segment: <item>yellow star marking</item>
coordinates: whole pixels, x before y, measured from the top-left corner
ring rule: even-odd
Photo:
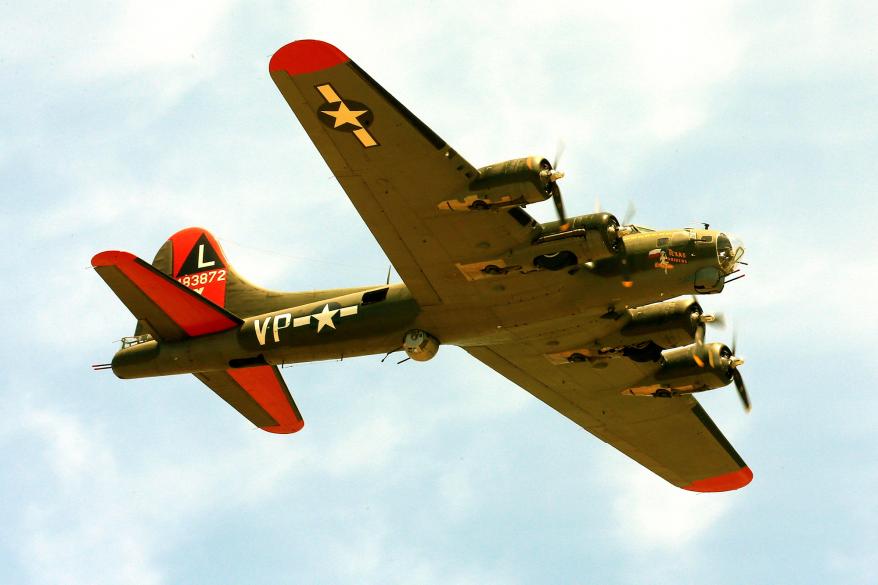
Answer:
[[[323,84],[315,87],[328,104],[339,104],[338,109],[334,111],[318,110],[319,112],[331,117],[334,119],[333,129],[338,129],[346,124],[354,126],[352,132],[359,142],[366,148],[379,145],[375,139],[359,120],[359,117],[370,112],[366,110],[352,111],[343,101],[330,84]]]
[[[359,122],[358,117],[368,112],[367,110],[357,111],[351,111],[344,102],[340,102],[338,110],[332,111],[322,110],[322,113],[330,116],[335,117],[334,128],[337,128],[347,123],[362,128],[362,124]]]
[[[327,303],[320,313],[312,315],[317,321],[317,331],[318,333],[326,326],[336,329],[332,317],[338,312],[338,308],[330,311]]]

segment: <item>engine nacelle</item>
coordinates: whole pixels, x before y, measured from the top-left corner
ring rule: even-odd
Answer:
[[[567,219],[563,224],[560,220],[540,225],[542,233],[533,241],[532,246],[542,248],[557,248],[561,250],[568,250],[576,255],[579,263],[597,260],[610,257],[621,251],[623,247],[623,241],[619,231],[619,223],[616,217],[609,213],[594,213]],[[541,260],[535,259],[537,265]],[[546,250],[544,254],[550,252]]]
[[[598,367],[606,367],[606,359],[624,357],[640,363],[659,361],[663,355],[663,350],[688,345],[694,342],[700,329],[703,337],[704,330],[703,309],[692,296],[675,300],[660,302],[629,309],[622,313],[606,315],[616,319],[627,319],[627,323],[619,330],[595,340],[590,345],[546,355],[551,361],[558,364],[587,361]]]
[[[620,333],[627,346],[647,341],[651,341],[664,348],[674,348],[692,343],[699,328],[704,326],[701,322],[700,318],[703,313],[701,306],[693,298],[689,297],[670,301],[655,303],[634,308],[627,311],[631,321],[621,329]]]
[[[558,270],[567,269],[584,263],[609,257],[619,252],[622,247],[622,239],[618,232],[619,222],[611,213],[597,213],[570,218],[564,225],[559,221],[541,224],[536,238],[530,243],[512,250],[504,260],[507,267],[525,272],[533,270]]]
[[[663,351],[657,372],[641,381],[635,386],[624,391],[625,393],[640,396],[668,397],[679,394],[687,394],[724,387],[732,382],[733,378],[731,361],[733,357],[729,348],[721,343],[710,343],[699,346],[695,344]]]
[[[546,158],[531,156],[486,166],[478,170],[478,176],[470,183],[467,193],[461,193],[459,197],[440,202],[438,208],[456,211],[466,211],[535,203],[546,200],[559,190],[555,180],[562,177],[563,173],[556,172]]]
[[[437,339],[428,333],[419,329],[415,329],[407,332],[404,338],[403,347],[408,357],[416,361],[427,361],[433,358],[438,352],[440,343]]]

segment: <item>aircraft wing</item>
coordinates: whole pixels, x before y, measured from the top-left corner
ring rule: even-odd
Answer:
[[[649,374],[652,364],[640,364],[625,358],[611,359],[604,370],[585,363],[554,364],[537,348],[524,343],[464,348],[472,355],[571,420],[676,486],[692,491],[711,492],[739,489],[749,483],[754,475],[694,397],[685,395],[668,399],[626,396],[621,392]]]
[[[283,434],[295,433],[303,428],[304,422],[301,415],[277,366],[262,366],[195,373],[194,375],[236,410],[259,428],[272,433]]]
[[[306,40],[284,45],[272,58],[269,66],[271,77],[416,300],[422,305],[461,302],[478,298],[481,285],[469,282],[460,265],[499,255],[530,239],[532,231],[527,224],[529,216],[516,207],[517,218],[508,211],[455,212],[440,208],[442,203],[465,191],[479,172],[336,47],[320,41]]]

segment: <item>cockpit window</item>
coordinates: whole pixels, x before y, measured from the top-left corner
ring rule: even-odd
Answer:
[[[744,254],[744,248],[738,241],[732,242],[726,234],[720,234],[717,239],[717,249],[718,259],[721,267],[726,274],[733,272],[737,263]]]
[[[669,244],[670,239],[666,237],[662,237],[664,238],[659,238],[657,241],[657,245],[660,246],[665,246]]]

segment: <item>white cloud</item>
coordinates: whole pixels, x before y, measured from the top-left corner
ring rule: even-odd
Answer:
[[[615,519],[616,537],[620,544],[634,553],[675,552],[685,550],[727,513],[735,497],[735,493],[698,494],[675,487],[636,464],[621,459],[615,454],[614,460],[607,457],[605,463],[606,480],[613,495],[611,505]]]
[[[471,567],[464,561],[438,558],[429,547],[420,545],[416,540],[404,541],[394,537],[393,523],[380,516],[372,516],[368,525],[354,530],[343,540],[336,541],[329,547],[326,563],[342,582],[394,584],[416,583],[426,585],[441,584],[468,585],[501,583],[511,585],[520,581],[504,569],[491,571]]]
[[[853,73],[875,77],[875,56],[870,50],[874,37],[874,23],[878,18],[878,8],[874,5],[853,0],[840,1],[824,0],[813,0],[799,5],[795,11],[762,3],[745,3],[740,13],[747,18],[748,36],[752,39],[749,63],[761,72],[783,77],[803,80],[826,79],[838,73],[845,75]]]
[[[19,530],[18,553],[35,583],[100,584],[152,584],[161,582],[161,575],[152,558],[154,551],[151,532],[136,518],[137,512],[131,509],[129,500],[131,485],[119,474],[113,450],[93,432],[87,431],[75,417],[50,410],[26,408],[16,413],[21,421],[20,431],[28,438],[39,438],[46,450],[44,461],[32,461],[30,466],[38,468],[45,462],[52,471],[43,480],[53,494],[51,500],[31,502],[24,512],[22,525]]]
[[[100,51],[104,58],[90,68],[113,73],[126,72],[132,69],[177,66],[194,69],[215,58],[208,51],[217,49],[216,30],[233,5],[232,0],[220,0],[179,2],[175,0],[156,0],[148,3],[134,2],[112,5],[117,11],[109,25],[101,30],[105,46],[112,51]],[[84,64],[78,64],[85,70]]]
[[[743,46],[740,34],[734,29],[731,18],[733,4],[729,2],[714,2],[710,3],[683,1],[655,4],[630,1],[610,4],[599,3],[598,13],[612,35],[618,35],[620,45],[627,48],[611,66],[620,68],[622,76],[612,78],[621,88],[630,84],[632,92],[643,99],[646,110],[643,120],[649,133],[660,142],[674,139],[698,127],[708,116],[712,92],[733,73],[738,64]],[[621,112],[616,112],[613,118],[622,119]]]
[[[476,486],[477,482],[478,471],[468,464],[461,463],[445,471],[438,479],[438,490],[448,514],[455,518],[470,518],[478,501]]]
[[[94,443],[74,417],[46,410],[32,410],[23,417],[23,424],[25,429],[43,438],[47,449],[46,458],[61,481],[75,482],[96,468],[107,467],[112,464],[111,454]]]
[[[722,295],[703,298],[702,303],[706,308],[725,311],[741,327],[743,336],[752,335],[751,329],[757,329],[757,336],[767,338],[782,325],[785,337],[791,340],[813,340],[815,336],[825,336],[829,339],[844,337],[847,343],[869,342],[878,328],[878,314],[863,308],[872,305],[873,292],[878,286],[878,261],[859,251],[857,242],[842,234],[832,237],[836,240],[831,247],[814,245],[812,226],[788,223],[783,230],[764,230],[753,224],[743,232],[750,234],[745,245],[748,251],[744,259],[750,265],[743,268],[747,276],[739,283],[732,283]]]
[[[878,579],[878,554],[873,549],[861,552],[857,552],[850,550],[831,550],[827,555],[827,563],[831,573],[839,580],[836,582],[866,584],[874,584]]]
[[[393,420],[383,415],[376,415],[361,421],[338,440],[328,451],[325,458],[321,457],[324,466],[335,474],[349,474],[364,470],[376,470],[387,464],[391,455],[401,445],[409,429],[400,419]]]

